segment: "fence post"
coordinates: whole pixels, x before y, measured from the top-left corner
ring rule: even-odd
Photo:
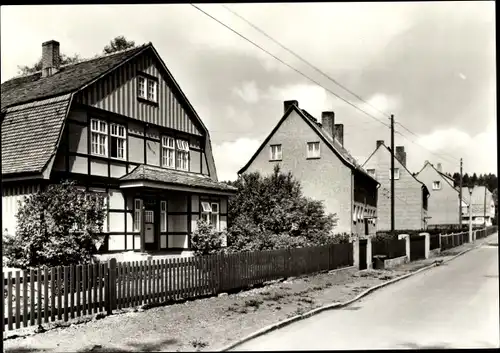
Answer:
[[[108,315],[111,315],[113,310],[116,309],[116,267],[117,269],[116,262],[117,264],[116,258],[111,258],[108,262],[108,277],[109,279],[107,284],[107,299],[106,297],[107,311]]]
[[[419,234],[420,236],[424,236],[425,237],[424,242],[424,249],[425,259],[428,259],[430,255],[430,234],[425,232]]]
[[[355,239],[352,244],[353,248],[353,265],[357,268],[359,269],[359,239]]]
[[[373,265],[372,250],[372,244],[371,237],[367,237],[366,257],[367,268],[368,270],[373,269]]]
[[[410,238],[409,234],[399,234],[398,236],[398,240],[404,239],[405,241],[406,253],[407,261],[409,262],[411,261],[410,254]]]

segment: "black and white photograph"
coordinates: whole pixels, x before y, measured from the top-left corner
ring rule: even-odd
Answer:
[[[383,1],[379,2],[237,2],[90,4],[13,4],[0,6],[1,93],[2,283],[3,350],[8,353],[55,352],[147,352],[448,349],[500,349],[496,48],[496,1]]]

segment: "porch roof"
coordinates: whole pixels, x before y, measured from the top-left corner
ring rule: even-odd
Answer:
[[[208,176],[204,175],[161,168],[142,164],[137,167],[129,173],[120,178],[120,187],[148,187],[170,189],[183,189],[187,191],[195,191],[204,192],[211,191],[219,193],[231,194],[235,194],[238,189],[225,183],[214,181]]]

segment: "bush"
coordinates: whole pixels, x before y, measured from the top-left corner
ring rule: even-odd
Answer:
[[[238,188],[237,194],[229,200],[229,209],[228,246],[231,251],[246,251],[308,246],[325,244],[334,240],[332,232],[337,222],[335,215],[325,213],[323,203],[303,196],[300,183],[290,173],[286,174],[281,172],[278,165],[271,176],[262,176],[257,172],[244,174],[232,185]]]
[[[50,185],[47,189],[24,198],[24,203],[20,203],[16,216],[18,221],[15,237],[6,236],[4,242],[4,252],[10,266],[22,268],[50,266],[61,266],[90,262],[96,251],[95,243],[103,241],[102,228],[105,215],[105,211],[103,207],[103,196],[96,193],[82,191],[76,188],[74,183],[66,181],[60,184]]]
[[[218,231],[210,224],[203,220],[198,220],[197,225],[197,229],[192,233],[191,242],[191,246],[194,253],[197,256],[209,255],[224,251],[224,241],[227,236],[226,232],[222,231]]]

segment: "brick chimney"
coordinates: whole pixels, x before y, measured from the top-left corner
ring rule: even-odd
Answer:
[[[284,101],[284,112],[285,114],[287,110],[288,110],[290,106],[294,105],[298,108],[299,106],[298,101],[294,100],[287,100],[289,101]]]
[[[321,122],[323,130],[325,131],[333,137],[335,137],[334,123],[335,117],[335,113],[332,111],[324,111],[326,112],[322,112],[322,115]]]
[[[380,145],[384,144],[384,140],[377,140],[376,143],[376,147],[377,149]]]
[[[54,74],[59,70],[60,66],[60,43],[54,40],[50,40],[42,44],[42,77],[50,76]]]
[[[404,149],[404,146],[396,146],[396,151],[395,156],[402,165],[406,167],[406,153]]]
[[[442,172],[442,167],[441,163],[437,163],[437,165],[436,169],[440,172]]]
[[[335,124],[334,127],[334,132],[335,136],[339,143],[343,146],[344,128],[343,124]]]

